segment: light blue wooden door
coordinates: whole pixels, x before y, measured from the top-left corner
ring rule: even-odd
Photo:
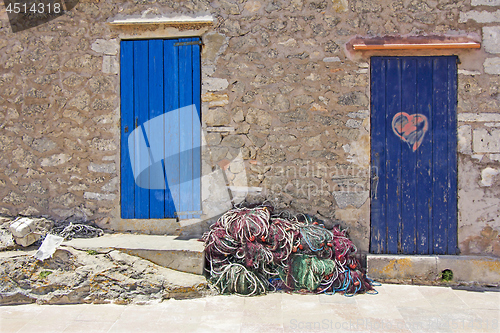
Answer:
[[[197,217],[201,214],[201,190],[200,186],[201,166],[201,128],[200,124],[201,90],[200,38],[181,38],[183,39],[121,40],[121,216],[126,219],[171,218],[178,217],[182,219]]]
[[[457,161],[456,157],[457,137],[456,113],[457,99],[457,56],[440,56],[436,57],[371,57],[371,163],[372,167],[371,230],[370,253],[409,254],[457,254]]]

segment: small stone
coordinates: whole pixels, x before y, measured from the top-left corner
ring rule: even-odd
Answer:
[[[357,106],[368,106],[368,99],[364,93],[358,91],[354,91],[343,95],[339,97],[338,103],[339,105],[350,106],[350,105]]]
[[[264,128],[270,128],[272,123],[272,119],[271,115],[267,112],[263,110],[254,108],[249,108],[247,113],[246,118],[247,123],[251,124],[255,124]]]
[[[328,62],[326,63],[335,62],[339,62],[342,60],[338,57],[325,57],[327,58],[323,58],[323,62]]]
[[[288,112],[278,114],[280,119],[283,123],[292,122],[298,122],[307,121],[308,117],[308,113],[306,109],[300,107]]]
[[[103,173],[116,173],[116,167],[115,163],[109,163],[101,164],[93,163],[93,162],[89,164],[88,169],[88,170],[92,172]]]
[[[203,121],[205,122],[207,126],[221,126],[228,125],[230,122],[230,116],[228,112],[224,109],[220,107],[218,107],[214,109],[210,109],[202,115]]]
[[[273,147],[269,147],[265,149],[264,149],[259,152],[258,156],[265,165],[270,165],[284,161],[286,158],[286,153],[281,149]]]
[[[205,136],[205,138],[207,145],[212,146],[218,145],[221,141],[221,135],[220,133],[216,133],[210,132],[212,133],[207,133]]]
[[[258,1],[249,1],[245,3],[244,8],[246,10],[252,13],[256,12],[257,11],[261,8],[262,4]]]
[[[229,135],[225,137],[224,138],[221,143],[222,146],[227,146],[235,148],[239,148],[245,145],[245,141],[241,135]]]
[[[50,167],[60,165],[65,163],[71,160],[71,156],[67,155],[69,154],[59,153],[61,154],[56,154],[51,156],[48,158],[43,158],[41,162],[41,166],[46,167]]]
[[[241,107],[237,107],[232,110],[233,114],[233,120],[236,122],[243,122],[245,119],[244,115],[243,110]]]
[[[348,119],[346,123],[346,126],[350,128],[357,128],[361,127],[362,123],[362,121],[353,119]]]
[[[202,85],[203,91],[220,91],[224,90],[229,86],[229,82],[225,79],[219,78],[207,78],[203,80]]]
[[[114,200],[116,199],[116,195],[114,194],[107,194],[91,192],[85,192],[84,195],[84,199],[91,200],[99,200],[97,201],[106,200]]]
[[[266,143],[266,141],[260,137],[252,134],[248,134],[247,136],[254,145],[260,148],[264,146]]]

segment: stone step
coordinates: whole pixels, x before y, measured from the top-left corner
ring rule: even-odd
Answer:
[[[496,286],[500,286],[500,258],[480,256],[428,255],[429,256],[415,255],[381,255],[367,254],[367,273],[369,277],[379,282],[421,284],[434,284],[440,282],[443,270],[451,270],[453,273],[453,278],[450,284],[474,284]]]
[[[195,274],[202,275],[204,268],[204,247],[203,243],[195,239],[182,240],[175,236],[142,235],[114,233],[116,234],[106,234],[103,236],[95,238],[78,238],[63,242],[63,244],[81,250],[95,250],[99,252],[110,250],[119,250],[125,253],[143,258],[161,266],[179,271]]]

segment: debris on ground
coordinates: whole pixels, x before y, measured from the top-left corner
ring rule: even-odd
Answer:
[[[325,227],[323,222],[305,214],[293,215],[285,212],[273,214],[273,207],[269,205],[258,205],[253,207],[234,208],[223,214],[203,237],[207,262],[207,270],[211,284],[222,294],[233,293],[241,295],[257,295],[276,290],[322,293],[342,293],[347,296],[365,292],[376,293],[356,254],[356,247],[347,235],[347,230],[336,225],[330,230]]]
[[[52,234],[62,237],[66,240],[70,240],[74,238],[90,238],[99,237],[104,235],[104,231],[100,228],[91,226],[92,225],[77,223],[68,222],[64,223],[57,224],[51,231],[51,235]]]
[[[26,247],[31,245],[45,236],[49,230],[54,226],[54,222],[45,218],[18,217],[11,223],[9,229],[13,236],[16,244]]]
[[[20,255],[23,251],[1,252],[0,259],[0,305],[26,304],[30,303],[47,304],[104,303],[126,304],[130,303],[139,304],[145,304],[171,298],[185,298],[200,297],[210,293],[206,280],[203,276],[176,271],[155,264],[149,261],[114,250],[107,253],[100,253],[93,251],[80,251],[69,247],[63,246],[55,252],[51,258],[41,261],[28,254]]]
[[[40,247],[36,252],[34,255],[35,258],[42,261],[51,257],[59,246],[61,245],[64,239],[63,237],[58,236],[50,234],[47,234]]]

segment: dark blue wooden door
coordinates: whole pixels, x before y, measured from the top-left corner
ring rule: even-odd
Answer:
[[[184,39],[126,40],[121,42],[121,218],[189,218],[198,217],[201,213],[200,162],[201,128],[200,124],[201,82],[199,38],[182,38]]]
[[[405,254],[457,254],[457,169],[456,150],[457,144],[456,121],[457,89],[457,56],[437,56],[435,57],[371,57],[371,165],[372,169],[371,196],[371,230],[370,253]]]

